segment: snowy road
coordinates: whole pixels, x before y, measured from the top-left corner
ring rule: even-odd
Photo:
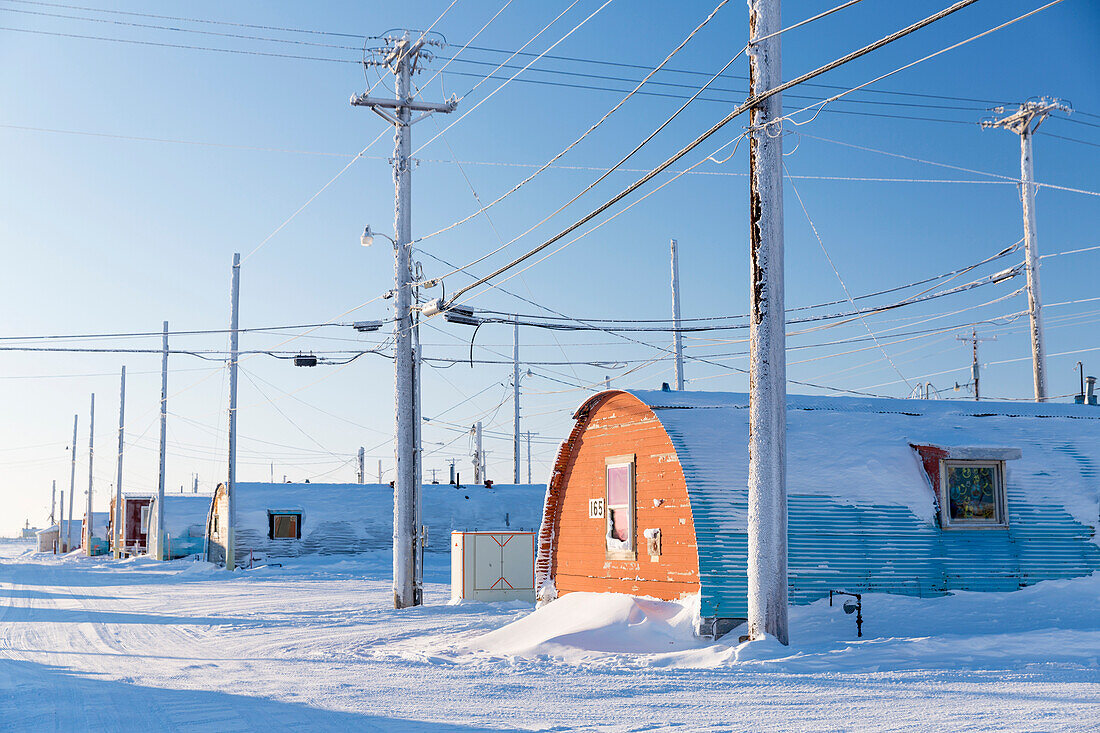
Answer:
[[[591,632],[558,637],[553,644],[505,651],[476,637],[527,615],[530,609],[474,604],[447,606],[446,557],[431,558],[426,607],[398,612],[389,606],[388,555],[353,561],[329,559],[235,575],[194,562],[159,563],[29,555],[21,543],[0,543],[0,730],[214,730],[218,731],[576,729],[623,730],[917,730],[1097,730],[1100,721],[1100,577],[1051,584],[1011,594],[927,600],[868,597],[868,638],[854,644],[851,618],[821,604],[795,611],[789,650],[763,644],[740,648],[672,639],[667,653],[639,655],[594,650],[593,640],[622,644],[638,638],[635,627],[625,623],[619,636]],[[551,638],[555,622],[539,616],[527,622]]]

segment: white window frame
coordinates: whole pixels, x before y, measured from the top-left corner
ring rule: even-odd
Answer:
[[[630,455],[609,457],[605,459],[604,492],[604,543],[605,559],[610,560],[637,560],[637,511],[636,488],[636,455]],[[610,542],[611,522],[613,518],[613,509],[608,496],[608,471],[613,468],[624,468],[628,469],[628,484],[630,524],[629,549],[610,548]]]
[[[1008,526],[1006,466],[1004,460],[989,460],[948,458],[940,460],[940,479],[941,495],[940,500],[941,527],[950,529],[1003,528]],[[993,521],[957,519],[951,519],[950,496],[950,488],[948,480],[948,470],[953,467],[994,468],[994,492],[995,516]]]

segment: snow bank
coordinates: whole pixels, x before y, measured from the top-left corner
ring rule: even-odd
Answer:
[[[499,656],[550,657],[572,662],[583,662],[607,654],[663,654],[701,648],[710,644],[694,636],[699,598],[694,596],[682,602],[672,602],[608,593],[570,593],[516,621],[464,644],[466,650]]]
[[[454,647],[452,661],[471,663],[499,660],[557,661],[586,666],[721,668],[789,673],[850,672],[857,675],[871,671],[1059,668],[1100,670],[1100,572],[1079,579],[1047,581],[1008,593],[960,592],[941,598],[921,598],[883,594],[863,595],[864,637],[856,637],[855,615],[845,614],[840,603],[830,607],[827,599],[790,609],[790,646],[783,646],[772,638],[738,644],[744,625],[716,642],[695,637],[693,631],[700,601],[697,595],[675,603],[616,594],[570,593],[513,622]]]

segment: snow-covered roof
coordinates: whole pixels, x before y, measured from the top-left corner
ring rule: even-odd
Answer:
[[[911,443],[970,449],[976,456],[983,445],[1000,456],[1021,455],[1007,464],[1009,484],[1035,504],[1060,505],[1085,526],[1097,526],[1100,483],[1100,409],[1083,405],[883,399],[789,395],[787,417],[787,480],[789,495],[825,496],[848,505],[904,506],[918,518],[931,523],[935,512],[932,491]],[[653,410],[676,448],[694,508],[719,509],[732,529],[744,530],[746,518],[745,489],[747,483],[748,395],[739,393],[636,391],[630,392]]]
[[[212,498],[210,494],[205,494],[183,493],[185,494],[165,494],[163,507],[165,532],[172,537],[184,537],[193,526],[205,527]],[[163,511],[157,507],[155,496],[151,504],[152,512],[150,516],[151,522],[155,512]]]
[[[93,537],[107,537],[110,518],[110,512],[102,511],[92,512],[92,531]],[[74,524],[76,523],[74,519]]]

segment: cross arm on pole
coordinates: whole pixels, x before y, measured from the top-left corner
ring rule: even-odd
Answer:
[[[371,97],[365,93],[360,95],[353,95],[350,100],[352,106],[363,106],[375,108],[389,108],[393,109],[404,108],[414,111],[450,113],[456,109],[458,102],[457,97],[442,103],[421,102],[410,100],[400,101],[393,99]]]

